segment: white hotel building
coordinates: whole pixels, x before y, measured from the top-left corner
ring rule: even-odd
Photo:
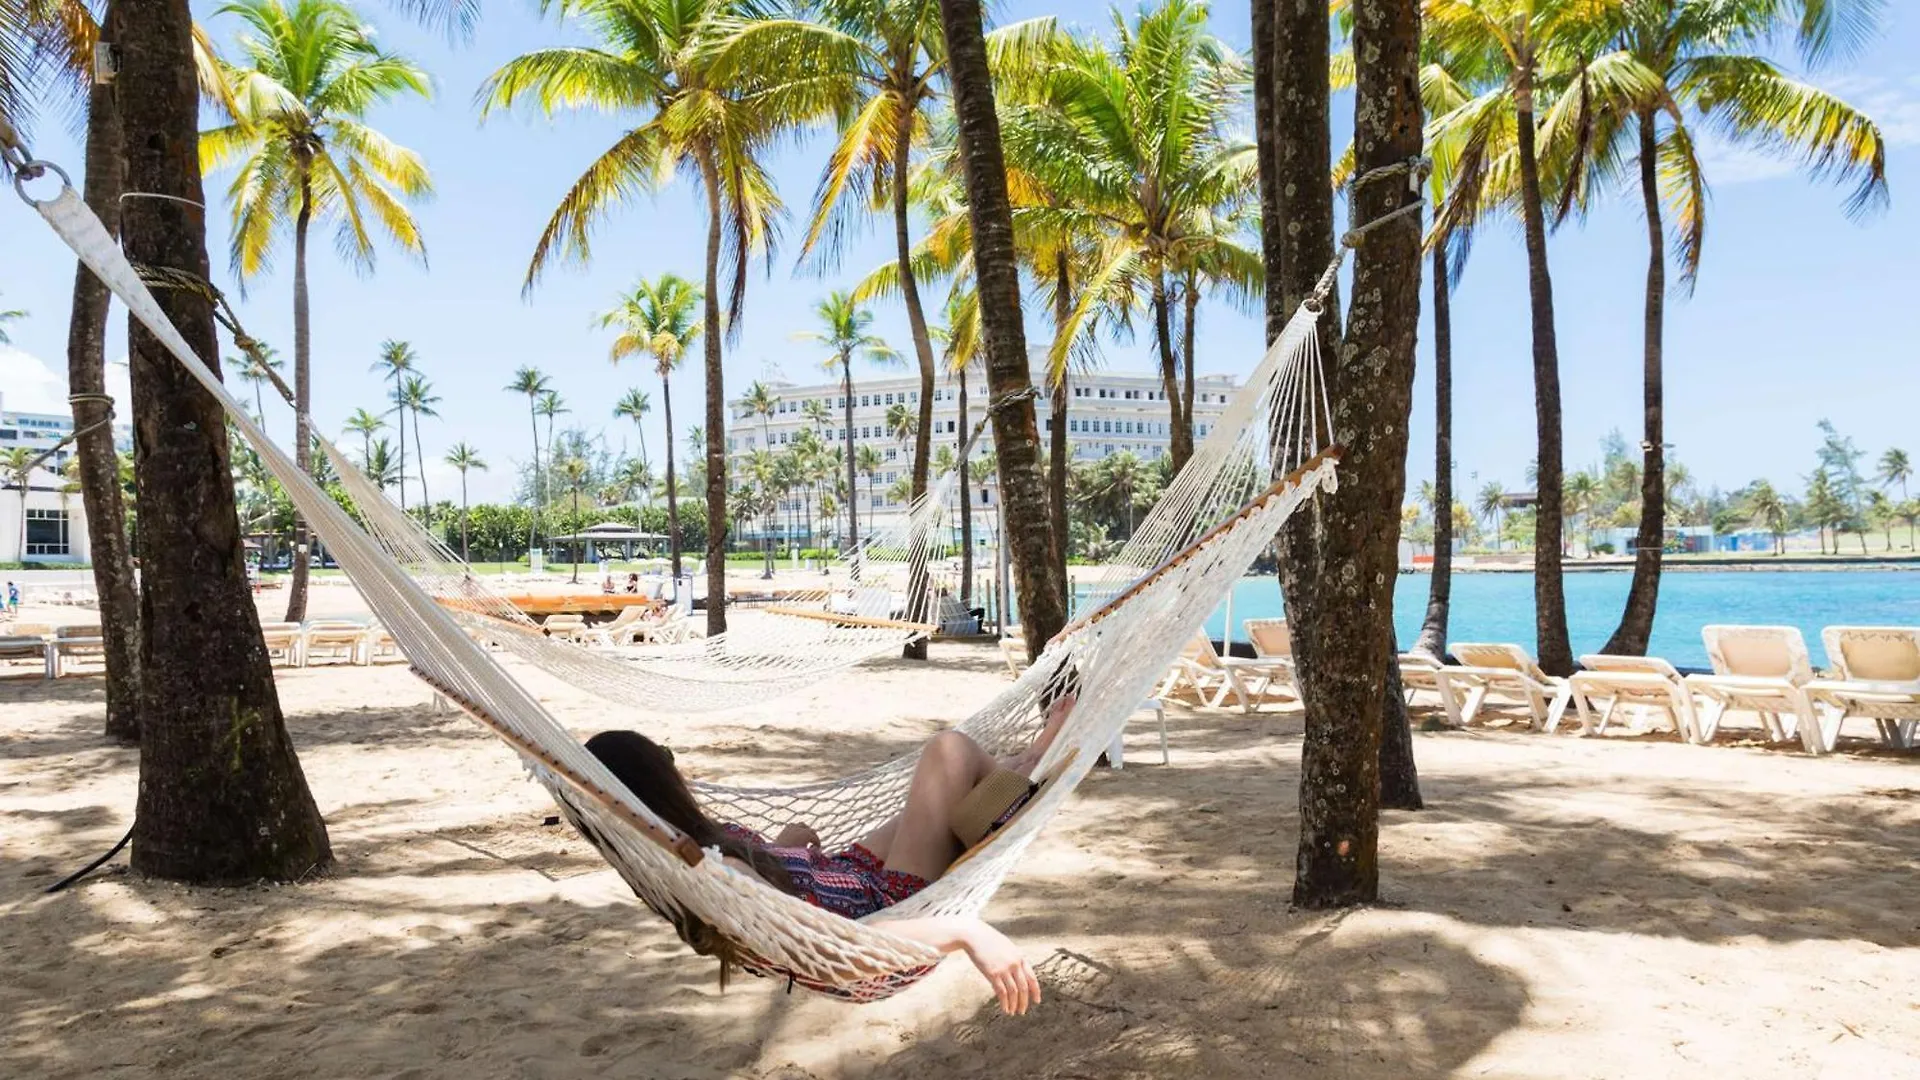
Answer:
[[[1168,453],[1171,440],[1166,400],[1159,375],[1098,372],[1073,376],[1068,388],[1068,439],[1074,461],[1093,461],[1124,450],[1149,461]],[[911,375],[855,379],[853,419],[855,447],[873,446],[884,463],[868,494],[867,477],[860,476],[859,513],[861,531],[898,525],[906,504],[887,498],[887,490],[911,472],[912,446],[886,431],[885,414],[895,404],[918,409],[919,376]],[[801,431],[817,426],[805,416],[806,402],[819,400],[826,408],[830,420],[816,432],[829,447],[844,447],[844,398],[839,381],[801,386],[781,381],[766,382],[778,400],[772,416],[763,418],[748,411],[742,399],[731,401],[728,439],[731,471],[737,476],[749,454],[758,449],[784,450]],[[1234,376],[1210,375],[1195,378],[1195,441],[1204,438],[1239,384]],[[956,446],[960,438],[957,388],[944,377],[936,385],[933,414],[935,454],[942,445]],[[991,483],[972,492],[976,542],[984,545],[997,511],[997,489]],[[1045,448],[1051,435],[1051,404],[1042,373],[1034,373],[1036,418]],[[990,398],[983,377],[969,379],[968,426],[979,423]],[[784,507],[775,537],[785,528],[785,515],[802,507]],[[758,523],[746,525],[741,540],[757,536]],[[982,447],[991,450],[991,434],[983,436]]]
[[[70,444],[46,460],[42,468],[35,470],[24,495],[14,487],[0,493],[0,563],[41,562],[57,564],[86,562],[91,557],[79,493],[63,491],[67,481],[60,471],[71,458],[75,448]],[[7,411],[4,392],[0,390],[0,452],[22,447],[37,455],[53,447],[73,431],[73,419],[67,414]],[[116,450],[131,450],[131,426],[116,422],[114,429]],[[22,552],[22,509],[25,513],[25,548]]]

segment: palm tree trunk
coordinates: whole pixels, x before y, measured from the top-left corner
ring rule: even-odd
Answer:
[[[416,452],[416,459],[421,470],[420,480],[422,489],[421,511],[423,525],[430,525],[431,503],[426,476],[426,461],[420,425],[420,411],[415,408],[413,421]]]
[[[962,607],[971,609],[973,594],[973,534],[968,441],[972,427],[969,416],[966,368],[962,366],[957,373],[957,448],[958,490],[960,498],[961,573],[959,597]]]
[[[532,569],[531,552],[538,544],[538,538],[541,508],[538,494],[541,474],[540,442],[538,426],[537,395],[529,391],[529,413],[533,439],[533,474],[534,482],[530,494],[534,500],[533,511],[529,519],[529,568]]]
[[[299,880],[332,860],[327,835],[288,737],[246,576],[223,410],[150,334],[130,318],[129,341],[136,431],[138,528],[142,565],[141,745],[131,863],[137,873],[193,883],[226,884]],[[126,188],[163,197],[127,201],[122,208],[123,249],[132,262],[209,276],[198,155],[198,91],[194,75],[192,19],[187,0],[122,0],[111,35],[120,63],[119,86],[139,89],[121,97]],[[192,290],[159,290],[157,303],[200,357],[217,356],[215,325],[207,299]]]
[[[407,424],[407,410],[402,398],[398,371],[394,375],[393,397],[398,423],[399,505],[404,515],[407,508],[406,498]]]
[[[1007,540],[1030,660],[1066,622],[1065,580],[1059,569],[1045,483],[1038,466],[1039,439],[1031,397],[1014,398],[1031,390],[1032,385],[1023,327],[1017,257],[1000,132],[982,27],[980,0],[940,0],[941,16],[948,52],[948,72],[964,170],[980,316],[1001,491],[1009,524]]]
[[[909,225],[909,194],[907,182],[910,158],[913,110],[908,108],[900,115],[895,136],[892,189],[896,247],[901,289],[919,369],[918,423],[915,431],[910,494],[915,501],[926,495],[929,484],[935,379],[934,353],[912,267]],[[926,551],[922,545],[912,549],[909,570],[907,620],[917,622],[928,622]],[[902,654],[908,659],[927,659],[928,640],[922,636],[907,643]]]
[[[1537,656],[1544,672],[1561,677],[1572,673],[1573,663],[1567,625],[1562,568],[1563,509],[1562,410],[1552,287],[1547,254],[1544,210],[1536,149],[1531,44],[1518,66],[1516,123],[1525,244],[1528,263],[1536,410],[1537,457],[1534,559]]]
[[[1183,307],[1182,330],[1183,343],[1182,352],[1183,381],[1182,390],[1182,411],[1187,420],[1190,443],[1197,435],[1194,426],[1195,380],[1195,345],[1197,306],[1199,297],[1197,277],[1191,270],[1186,277],[1182,299]]]
[[[1419,294],[1420,230],[1403,223],[1371,233],[1356,252],[1346,347],[1323,351],[1332,395],[1343,404],[1337,435],[1346,448],[1341,472],[1350,480],[1283,531],[1281,560],[1300,685],[1306,707],[1294,902],[1307,908],[1371,902],[1378,894],[1378,810],[1383,794],[1418,797],[1411,759],[1388,758],[1395,775],[1383,773],[1382,730],[1406,722],[1387,688],[1393,681],[1392,591],[1395,578]],[[1254,0],[1256,19],[1274,54],[1255,59],[1271,65],[1271,155],[1260,164],[1275,171],[1271,192],[1288,227],[1263,233],[1284,246],[1265,260],[1280,267],[1284,310],[1291,311],[1310,289],[1333,250],[1329,132],[1329,29],[1325,8]],[[1419,6],[1416,0],[1359,0],[1354,11],[1356,169],[1361,173],[1406,161],[1421,152],[1421,107],[1417,90]],[[1355,223],[1370,221],[1400,208],[1411,196],[1404,185],[1372,182],[1354,190],[1350,208]],[[1339,610],[1342,618],[1318,620],[1320,610]],[[1378,717],[1379,723],[1355,723],[1354,717]]]
[[[703,147],[699,154],[699,165],[704,184],[709,214],[705,272],[703,345],[704,349],[707,533],[706,564],[707,580],[707,635],[712,638],[726,631],[726,555],[730,517],[728,513],[726,426],[721,306],[719,296],[719,266],[723,236],[722,205],[719,172],[710,147]]]
[[[660,374],[662,383],[664,419],[666,427],[665,443],[666,465],[666,485],[671,571],[676,583],[676,591],[682,572],[682,535],[677,512],[677,477],[675,473],[673,426],[669,377],[663,369]]]
[[[1663,333],[1665,278],[1665,242],[1658,185],[1655,116],[1649,111],[1639,115],[1640,182],[1649,244],[1649,253],[1644,302],[1643,467],[1641,489],[1641,514],[1637,535],[1634,573],[1621,622],[1601,650],[1606,654],[1645,655],[1655,618],[1664,544],[1665,500],[1663,397]]]
[[[1176,475],[1191,456],[1193,444],[1191,418],[1184,409],[1177,362],[1172,341],[1170,302],[1167,292],[1164,269],[1155,267],[1152,285],[1152,305],[1156,349],[1158,353],[1163,391],[1168,403],[1170,421],[1172,470]]]
[[[469,517],[470,513],[467,480],[467,469],[461,468],[461,477],[462,511],[461,518],[462,559],[463,564],[470,564],[469,551]]]
[[[1071,597],[1071,581],[1067,567],[1070,544],[1067,492],[1068,471],[1071,463],[1069,432],[1070,376],[1068,365],[1063,363],[1057,382],[1050,391],[1049,472],[1049,510],[1057,552],[1059,571]],[[1055,253],[1054,315],[1056,335],[1062,333],[1071,317],[1074,305],[1071,287],[1071,264],[1065,247]]]
[[[303,474],[311,475],[310,386],[311,338],[306,254],[308,233],[312,211],[308,164],[303,158],[297,166],[299,170],[300,207],[296,215],[293,285],[294,359],[296,405],[295,428],[295,462]],[[308,525],[296,508],[294,515],[294,542],[287,610],[284,617],[287,622],[305,621],[309,586],[308,553],[311,541]]]
[[[106,667],[106,720],[104,734],[115,741],[138,744],[139,736],[140,655],[138,598],[112,426],[113,410],[109,401],[88,399],[86,395],[105,395],[105,335],[111,296],[105,284],[83,265],[76,269],[68,346],[69,383],[77,438],[76,452],[91,550],[92,571],[99,602]],[[117,232],[123,175],[121,117],[112,87],[96,83],[90,93],[86,146],[85,197],[88,204],[111,232]]]
[[[572,571],[570,584],[579,584],[579,566],[582,544],[577,535],[580,530],[579,495],[579,489],[576,484],[573,491],[572,505],[574,516],[571,531],[575,533],[576,537],[572,542]]]
[[[1451,546],[1453,542],[1451,424],[1451,341],[1450,302],[1446,243],[1434,244],[1431,261],[1435,365],[1435,459],[1433,521],[1434,540],[1428,605],[1415,649],[1437,658],[1445,655],[1450,609]]]
[[[857,514],[857,497],[858,493],[853,418],[854,401],[851,374],[851,355],[842,355],[840,359],[843,381],[844,442],[848,485],[847,492],[849,532],[845,549],[850,556],[858,549]],[[857,582],[859,571],[859,561],[856,557],[852,564],[852,574]]]

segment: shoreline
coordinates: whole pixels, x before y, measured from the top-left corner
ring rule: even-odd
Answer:
[[[1734,572],[1846,572],[1879,571],[1920,572],[1920,555],[1847,556],[1787,554],[1772,555],[1712,557],[1665,557],[1661,563],[1661,573]],[[1634,559],[1617,557],[1569,560],[1562,564],[1562,573],[1632,573]],[[1533,573],[1532,560],[1468,564],[1454,563],[1450,572],[1457,574]],[[1431,573],[1431,564],[1422,566],[1402,563],[1398,571],[1403,575]]]

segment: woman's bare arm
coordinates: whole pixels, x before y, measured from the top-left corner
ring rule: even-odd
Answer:
[[[944,953],[964,951],[993,988],[1004,1012],[1010,1015],[1021,1015],[1041,1000],[1041,989],[1031,968],[1016,946],[1004,935],[980,919],[960,916],[926,916],[900,919],[874,918],[872,924],[902,937],[928,945]]]

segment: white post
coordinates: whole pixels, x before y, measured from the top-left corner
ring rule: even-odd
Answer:
[[[1230,586],[1225,602],[1222,650],[1222,657],[1231,656],[1231,646],[1234,638],[1233,609],[1234,589]]]

